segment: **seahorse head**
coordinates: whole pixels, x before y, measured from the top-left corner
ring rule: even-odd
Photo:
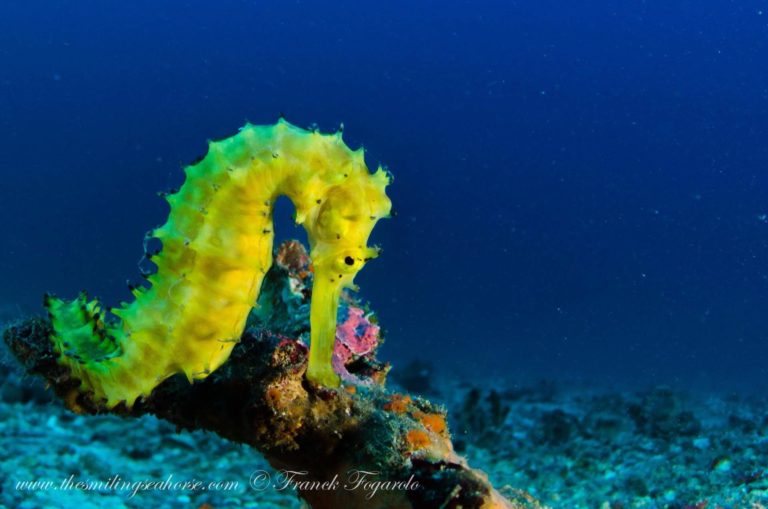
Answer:
[[[371,175],[363,164],[359,171],[342,173],[340,182],[327,188],[321,203],[317,204],[307,227],[311,250],[310,254],[314,271],[310,318],[311,324],[311,343],[307,377],[311,381],[330,387],[339,386],[339,376],[333,370],[331,361],[336,330],[336,316],[340,293],[343,288],[355,289],[354,277],[368,261],[378,255],[378,248],[366,245],[370,234],[378,219],[389,216],[391,205],[384,189],[391,179],[382,168]]]
[[[367,243],[372,230],[379,219],[390,216],[391,202],[383,190],[390,181],[390,176],[381,168],[373,175],[366,173],[349,175],[342,184],[329,188],[322,203],[318,207],[312,228],[308,228],[312,250],[311,256],[315,273],[327,275],[340,281],[342,287],[354,288],[353,278],[368,261],[379,256],[379,247],[369,247]]]

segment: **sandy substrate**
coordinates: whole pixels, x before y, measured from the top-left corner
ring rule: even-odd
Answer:
[[[665,387],[618,393],[606,392],[602,389],[574,389],[545,383],[535,386],[502,389],[498,391],[463,389],[465,403],[461,403],[461,390],[454,391],[450,406],[454,411],[454,437],[472,464],[483,468],[497,487],[507,484],[525,489],[553,508],[589,508],[612,509],[644,508],[701,509],[729,508],[760,509],[768,505],[768,401],[764,398],[746,398],[735,395],[681,393]],[[486,419],[471,417],[479,413]]]
[[[614,392],[546,383],[510,387],[498,380],[475,386],[437,378],[400,380],[411,391],[420,392],[449,406],[455,445],[473,465],[485,471],[498,488],[509,486],[529,492],[553,508],[578,509],[667,508],[671,509],[758,508],[768,507],[768,403],[765,398],[686,393],[663,387],[624,392]],[[157,508],[302,507],[291,488],[250,486],[262,471],[275,475],[257,453],[208,433],[179,433],[170,425],[152,418],[126,420],[112,416],[83,417],[71,414],[49,396],[38,380],[22,376],[6,356],[0,378],[0,506],[19,508],[98,507]]]

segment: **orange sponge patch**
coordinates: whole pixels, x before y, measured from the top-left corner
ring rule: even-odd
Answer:
[[[419,430],[413,430],[409,431],[406,436],[406,440],[410,449],[413,450],[428,448],[431,444],[431,440],[429,435],[425,431]]]
[[[407,395],[394,394],[389,402],[384,405],[384,410],[393,412],[398,414],[402,414],[408,411],[408,408],[412,401],[411,397]]]
[[[430,414],[417,412],[414,416],[424,425],[426,429],[432,432],[440,434],[444,434],[447,429],[446,421],[444,416],[440,414]]]

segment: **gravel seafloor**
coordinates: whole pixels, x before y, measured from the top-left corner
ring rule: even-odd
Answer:
[[[665,387],[619,392],[547,382],[508,386],[504,381],[468,384],[433,375],[394,377],[392,382],[448,405],[454,443],[474,467],[484,470],[502,493],[507,485],[527,491],[552,508],[576,509],[583,508],[610,509],[647,508],[692,509],[738,508],[755,509],[768,507],[768,402],[765,397],[684,393]],[[11,508],[166,508],[187,507],[209,509],[244,507],[283,508],[303,506],[292,491],[275,489],[253,490],[248,483],[253,472],[271,470],[257,452],[206,432],[178,433],[172,425],[153,418],[124,419],[113,416],[77,416],[65,410],[35,378],[23,377],[6,353],[0,374],[0,469],[0,506]],[[228,483],[206,489],[153,489],[130,492],[136,481],[163,481],[170,475],[175,481],[194,481]],[[117,484],[78,489],[76,482],[110,481],[116,476],[127,483],[118,489]],[[402,374],[429,372],[427,365],[402,367]]]

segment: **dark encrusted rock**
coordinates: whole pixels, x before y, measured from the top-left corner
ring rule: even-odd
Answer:
[[[632,404],[628,408],[628,413],[634,422],[639,432],[653,438],[662,439],[667,439],[677,436],[694,436],[701,430],[701,425],[697,418],[689,411],[682,409],[682,404],[677,394],[666,388],[658,388],[642,396],[641,402]]]
[[[536,430],[534,436],[534,440],[538,443],[552,445],[560,445],[565,443],[572,439],[578,432],[579,426],[579,422],[578,418],[559,409],[542,414],[539,426]]]
[[[455,422],[454,427],[459,447],[463,446],[463,438],[471,436],[473,442],[483,447],[492,446],[497,443],[506,431],[503,426],[510,409],[509,405],[505,403],[500,393],[493,389],[484,393],[483,391],[477,388],[472,388],[467,393],[462,404],[462,409],[454,415]]]

